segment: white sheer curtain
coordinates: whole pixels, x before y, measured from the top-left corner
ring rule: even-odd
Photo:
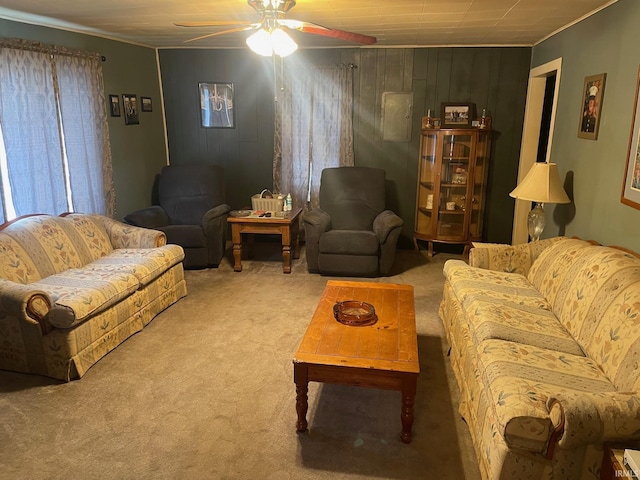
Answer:
[[[0,158],[1,180],[8,180],[8,184],[1,184],[3,213],[11,212],[18,216],[31,213],[44,213],[57,214],[67,211],[80,211],[113,216],[115,207],[111,160],[101,62],[99,54],[76,51],[20,40],[0,39]]]
[[[282,86],[276,110],[276,133],[274,155],[274,190],[285,193],[291,193],[294,205],[317,207],[321,172],[326,167],[349,166],[354,165],[353,150],[353,79],[352,66],[348,65],[312,68],[296,63],[286,63],[282,77]]]
[[[0,121],[5,146],[9,185],[2,188],[10,190],[14,210],[18,216],[30,213],[60,213],[67,209],[61,140],[58,126],[56,100],[53,82],[53,74],[50,56],[41,52],[7,48],[1,48],[0,53]]]
[[[115,201],[113,194],[112,167],[109,140],[106,107],[102,74],[101,59],[97,56],[86,57],[60,56],[56,61],[61,117],[68,165],[73,207],[75,211],[102,213],[113,212]]]

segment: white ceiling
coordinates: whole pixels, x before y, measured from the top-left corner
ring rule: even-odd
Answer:
[[[533,45],[557,31],[613,3],[618,0],[297,0],[297,5],[288,13],[287,18],[312,22],[331,28],[345,30],[378,37],[377,46],[494,45]],[[241,20],[254,22],[259,20],[258,16],[245,0],[1,0],[0,17],[34,24],[52,26],[116,39],[152,47],[201,47],[222,48],[245,47],[244,40],[250,33],[244,32],[218,36],[186,44],[185,40],[232,27],[187,28],[174,26],[172,22]],[[293,36],[302,47],[321,47],[358,46],[350,42],[295,32]]]

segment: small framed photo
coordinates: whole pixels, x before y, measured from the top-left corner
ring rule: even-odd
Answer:
[[[141,104],[141,111],[144,112],[152,112],[152,99],[149,97],[144,97],[140,96]]]
[[[441,108],[441,128],[471,128],[474,117],[474,104],[470,103],[442,103]]]
[[[234,87],[233,83],[213,83],[201,82],[199,85],[199,92],[201,119],[201,126],[205,128],[235,128],[234,101]]]
[[[599,126],[602,107],[603,96],[606,77],[606,73],[590,76],[584,78],[584,82],[580,114],[578,137],[585,139],[597,140]]]
[[[633,114],[626,163],[624,179],[622,187],[621,202],[634,208],[640,209],[640,105],[638,101],[640,92],[640,67],[637,78]]]
[[[137,98],[136,94],[122,94],[123,100],[123,104],[125,120],[125,124],[128,125],[139,124],[139,110]]]
[[[109,94],[109,104],[110,116],[113,117],[119,117],[121,116],[121,112],[119,99],[118,95],[113,94]]]

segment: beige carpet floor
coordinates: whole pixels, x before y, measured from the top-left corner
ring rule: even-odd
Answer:
[[[91,368],[83,378],[66,384],[42,377],[0,371],[0,479],[270,479],[479,479],[479,475],[466,425],[457,412],[458,392],[446,353],[447,348],[437,310],[443,287],[442,266],[448,256],[440,254],[431,259],[413,251],[399,251],[392,276],[372,280],[414,285],[421,371],[415,407],[414,439],[408,446],[399,441],[401,395],[397,392],[310,383],[309,394],[309,432],[297,435],[292,358],[329,277],[307,274],[303,256],[294,262],[292,275],[283,275],[278,245],[257,243],[255,259],[244,261],[244,272],[234,273],[228,257],[218,269],[187,272],[188,296],[156,317],[143,332],[133,336]]]

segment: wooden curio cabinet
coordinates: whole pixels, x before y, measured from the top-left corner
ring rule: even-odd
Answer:
[[[414,232],[414,243],[417,250],[421,241],[428,241],[428,255],[433,256],[433,243],[464,244],[466,253],[472,241],[481,241],[491,138],[491,130],[478,128],[453,129],[447,128],[427,128],[422,130],[421,136],[416,203],[416,214]]]

